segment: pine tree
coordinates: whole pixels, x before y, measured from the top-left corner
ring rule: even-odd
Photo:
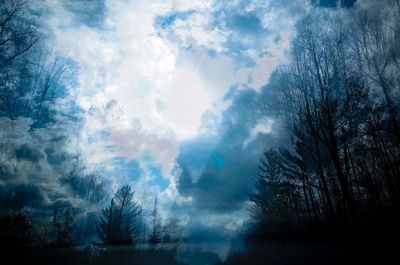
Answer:
[[[102,210],[102,216],[97,228],[98,233],[103,243],[110,244],[133,244],[136,238],[135,231],[135,225],[136,217],[141,213],[141,206],[133,200],[134,196],[134,192],[128,184],[118,189],[111,201],[110,206]]]

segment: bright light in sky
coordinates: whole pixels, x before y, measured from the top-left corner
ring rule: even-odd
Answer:
[[[180,140],[195,137],[201,124],[201,119],[206,110],[210,108],[212,102],[211,97],[207,92],[206,85],[196,71],[190,68],[183,68],[181,69],[176,69],[172,74],[171,79],[166,82],[165,86],[161,91],[161,95],[160,104],[163,104],[157,113],[161,118],[174,132]]]

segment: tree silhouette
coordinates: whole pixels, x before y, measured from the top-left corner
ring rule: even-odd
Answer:
[[[155,198],[153,212],[152,210],[151,231],[149,241],[150,244],[159,244],[161,241],[162,243],[162,230],[161,221],[159,216],[158,207],[158,202],[157,195]]]
[[[400,6],[400,1],[393,1],[394,9],[386,9],[378,14],[370,10],[365,10],[354,15],[345,26],[341,20],[334,18],[326,20],[317,14],[306,14],[297,24],[297,36],[292,45],[292,63],[279,69],[271,80],[270,86],[274,88],[279,110],[272,110],[277,114],[276,119],[284,122],[285,129],[289,131],[290,139],[283,147],[265,152],[259,163],[260,173],[255,182],[255,191],[250,197],[253,206],[251,210],[258,232],[282,234],[309,229],[316,231],[318,227],[338,227],[342,225],[364,225],[372,220],[383,220],[382,215],[394,216],[400,205],[400,155],[399,110],[400,72],[399,62],[400,55],[397,50],[400,25],[397,11]],[[326,30],[321,30],[323,24]]]
[[[26,248],[31,247],[38,243],[38,238],[32,225],[26,217],[20,213],[15,215],[8,215],[0,219],[0,248],[5,249]]]
[[[72,241],[71,235],[74,221],[72,209],[68,208],[66,209],[55,209],[53,213],[53,227],[55,235],[55,238],[53,244],[54,245],[58,247],[67,247],[71,246],[73,242]]]
[[[111,200],[110,205],[102,210],[102,216],[97,228],[98,233],[103,243],[108,244],[130,244],[134,243],[137,236],[135,234],[135,225],[136,217],[141,213],[141,208],[139,204],[134,201],[134,192],[129,185],[125,185],[119,188],[114,196]]]

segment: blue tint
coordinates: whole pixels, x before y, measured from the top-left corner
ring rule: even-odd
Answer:
[[[254,14],[236,14],[238,15],[234,15],[231,19],[231,23],[230,23],[232,27],[241,33],[248,34],[254,34],[258,33],[263,30],[260,19]]]
[[[195,12],[194,10],[191,10],[183,12],[178,12],[172,13],[168,15],[162,16],[157,16],[154,20],[154,26],[157,28],[165,29],[169,27],[178,19],[184,20],[188,18],[189,16]]]
[[[158,186],[163,190],[167,188],[169,184],[168,180],[166,180],[162,174],[160,166],[151,166],[147,169],[150,171],[151,176],[155,177],[148,183],[152,186]]]
[[[142,170],[139,166],[138,162],[134,160],[129,160],[122,157],[118,157],[113,159],[113,164],[115,165],[115,169],[113,170],[113,174],[116,175],[123,176],[127,176],[132,180],[138,180],[142,174]]]
[[[216,152],[211,155],[211,159],[214,167],[218,169],[222,169],[223,168],[225,164],[225,160],[223,156],[220,153]]]

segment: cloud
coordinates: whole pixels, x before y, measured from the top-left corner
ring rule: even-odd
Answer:
[[[21,184],[15,185],[12,184],[8,185],[0,185],[0,205],[2,209],[6,209],[19,210],[24,207],[29,207],[42,208],[46,207],[45,203],[45,199],[43,194],[41,190],[38,186],[30,184]]]
[[[228,25],[233,29],[240,34],[246,34],[244,35],[250,34],[252,34],[250,35],[262,33],[263,29],[261,21],[258,17],[251,13],[246,13],[248,14],[236,14],[232,16],[232,17],[228,19]]]
[[[25,160],[35,163],[39,162],[39,160],[43,159],[46,157],[44,153],[36,149],[28,144],[23,144],[15,150],[15,152],[17,160]]]
[[[250,142],[254,141],[259,134],[266,134],[272,131],[273,120],[269,119],[266,119],[261,121],[251,130],[250,135],[243,143],[243,147],[245,148]]]
[[[118,119],[89,115],[86,120],[81,141],[83,149],[99,155],[89,156],[94,164],[104,162],[114,156],[122,156],[132,159],[139,159],[150,152],[162,166],[164,174],[168,176],[177,155],[177,139],[193,137],[201,125],[203,113],[212,107],[212,103],[218,103],[218,99],[211,94],[212,89],[207,89],[208,83],[199,72],[198,63],[181,62],[181,51],[170,40],[160,37],[154,25],[154,21],[158,16],[175,10],[183,12],[196,9],[196,20],[192,16],[191,21],[197,20],[196,33],[198,45],[208,45],[206,39],[213,39],[213,33],[203,27],[201,21],[207,17],[208,4],[190,4],[184,1],[176,1],[170,4],[147,1],[125,1],[122,5],[111,1],[106,3],[106,11],[105,26],[103,30],[86,26],[76,27],[71,23],[63,24],[64,19],[51,19],[58,49],[66,56],[77,62],[81,69],[79,76],[80,90],[79,105],[86,110],[94,110],[105,109],[109,102],[114,102],[122,110]],[[89,139],[94,139],[99,131],[107,131],[109,135],[101,150],[85,146]],[[68,16],[64,8],[59,14]],[[109,146],[113,148],[112,152],[106,152]],[[140,124],[139,131],[136,124]],[[181,16],[175,20],[181,20]],[[137,25],[132,27],[126,25]]]
[[[256,172],[258,158],[254,158],[248,151],[242,149],[243,142],[249,135],[251,126],[255,125],[257,118],[253,110],[257,108],[258,102],[257,92],[251,91],[241,91],[236,96],[231,106],[224,113],[224,119],[219,127],[220,138],[214,139],[215,143],[212,145],[205,145],[201,148],[193,148],[192,152],[183,150],[178,161],[182,164],[182,170],[178,186],[182,194],[189,194],[194,198],[193,205],[199,209],[209,209],[215,212],[219,212],[234,211],[240,209],[247,198],[246,193],[250,191],[251,183],[249,180]],[[198,139],[197,146],[195,140],[189,146],[196,147],[204,143],[205,139]],[[252,109],[247,108],[251,105]]]
[[[258,156],[262,149],[261,140],[274,137],[268,130],[268,124],[263,123],[260,99],[273,71],[285,60],[294,34],[294,21],[297,17],[296,13],[303,5],[297,1],[192,1],[185,0],[165,1],[109,1],[96,1],[86,7],[74,2],[63,1],[59,4],[49,1],[53,14],[48,16],[48,25],[54,37],[54,48],[64,56],[74,61],[79,69],[77,78],[78,84],[77,103],[85,113],[78,139],[79,146],[91,166],[96,165],[114,185],[129,182],[135,184],[135,190],[149,191],[139,196],[151,206],[150,198],[157,192],[160,196],[161,210],[168,214],[168,205],[175,201],[183,209],[205,209],[210,218],[221,213],[219,221],[226,220],[222,216],[228,212],[243,211],[247,199],[246,194],[252,187],[250,179],[256,174]],[[91,16],[97,9],[99,16]]]
[[[312,0],[312,3],[319,6],[324,7],[338,7],[336,6],[345,7],[349,7],[353,6],[356,1],[357,3],[357,0]]]
[[[212,230],[218,226],[222,234],[231,236],[244,227],[249,219],[248,211],[249,205],[247,194],[252,192],[254,179],[258,172],[258,163],[261,155],[267,148],[276,148],[289,141],[288,137],[281,120],[278,119],[274,108],[266,107],[266,101],[273,105],[279,101],[275,94],[272,86],[266,85],[258,92],[251,90],[240,90],[232,88],[227,96],[233,102],[223,113],[223,119],[217,128],[219,135],[203,135],[185,142],[181,143],[178,161],[180,169],[177,180],[177,187],[180,194],[185,197],[191,199],[190,204],[181,207],[180,214],[186,213],[190,216],[188,224],[195,231],[208,230],[204,233],[207,240],[221,240],[217,237],[212,237]],[[190,235],[197,240],[197,231]],[[192,216],[202,216],[203,221]],[[270,77],[276,79],[276,73]],[[190,215],[191,211],[197,214]]]
[[[72,168],[72,164],[68,156],[68,149],[65,147],[69,145],[71,131],[63,125],[49,125],[45,127],[34,128],[32,119],[28,118],[19,118],[14,120],[4,117],[0,117],[1,132],[0,149],[1,153],[0,170],[2,176],[0,180],[0,204],[3,209],[12,210],[17,210],[26,209],[33,212],[50,210],[55,205],[73,206],[76,207],[78,202],[69,189],[63,184],[62,179],[68,175]]]
[[[80,68],[79,77],[80,90],[78,103],[85,110],[104,108],[111,101],[120,106],[122,118],[117,121],[98,122],[92,115],[87,117],[80,145],[93,155],[93,149],[85,146],[89,138],[93,140],[99,131],[113,131],[107,140],[112,142],[114,155],[137,159],[149,152],[154,155],[163,168],[163,173],[168,174],[178,153],[166,149],[177,150],[179,140],[195,137],[204,122],[203,118],[206,113],[215,112],[214,117],[218,117],[223,110],[216,107],[224,103],[223,97],[232,85],[239,84],[259,90],[268,80],[270,74],[282,58],[288,48],[288,41],[290,34],[287,26],[276,31],[271,31],[271,26],[256,8],[261,6],[266,13],[271,13],[271,7],[258,4],[246,5],[246,13],[229,15],[228,23],[218,25],[218,14],[232,11],[236,5],[230,5],[231,10],[223,10],[220,5],[211,1],[196,3],[189,1],[173,1],[169,3],[163,3],[156,1],[125,1],[121,2],[108,1],[90,8],[99,8],[104,16],[103,28],[91,27],[89,22],[77,27],[75,22],[77,5],[61,5],[49,21],[52,26],[57,46],[61,53],[77,62]],[[239,42],[245,47],[254,47],[254,43],[266,43],[257,45],[253,48],[245,48],[240,55],[253,62],[252,66],[242,68],[229,49],[234,42]],[[111,158],[103,154],[88,157],[93,158],[93,163],[100,163]],[[136,133],[135,122],[141,125],[141,134]],[[140,145],[136,140],[127,139],[128,135],[140,139]],[[103,143],[104,153],[110,154]],[[251,33],[250,39],[241,35]],[[271,43],[272,38],[279,38],[277,42]],[[261,33],[259,37],[255,36],[256,31]]]

